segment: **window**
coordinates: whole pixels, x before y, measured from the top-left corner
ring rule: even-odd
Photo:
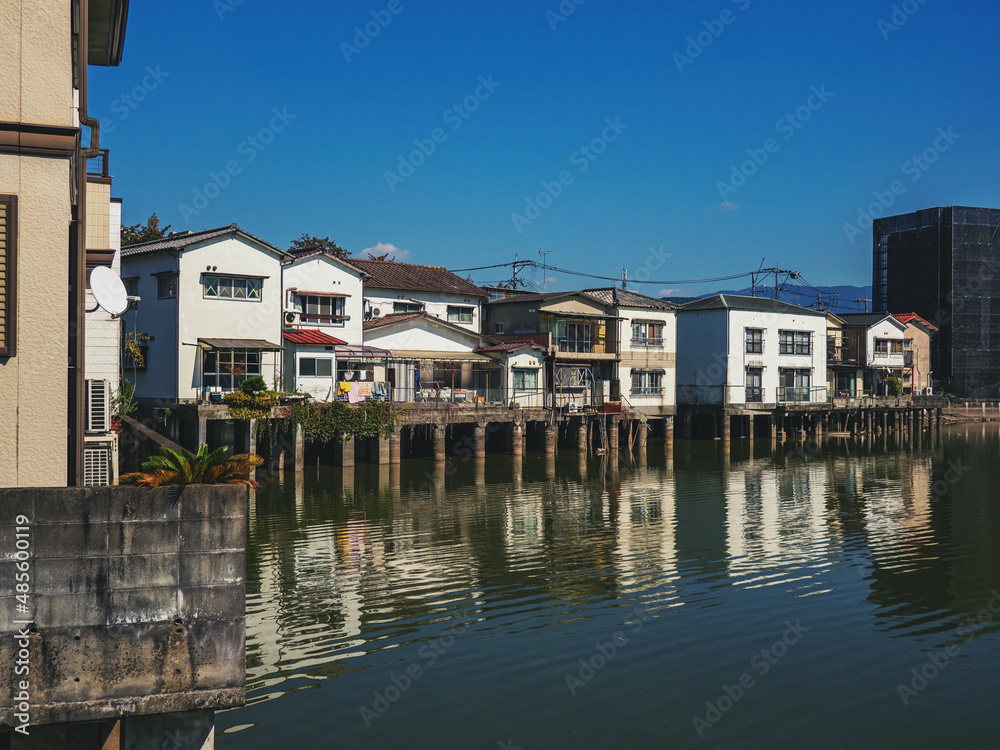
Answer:
[[[344,297],[340,297],[309,295],[297,295],[303,321],[326,322],[342,325],[345,318],[345,307],[346,301]]]
[[[129,296],[138,296],[138,291],[139,277],[128,277],[122,279],[124,285],[126,289],[126,294]]]
[[[261,350],[209,350],[204,353],[203,362],[203,386],[229,391],[235,390],[248,377],[261,374]]]
[[[780,368],[779,373],[779,402],[811,402],[811,369]]]
[[[451,323],[470,324],[473,322],[473,318],[474,308],[469,307],[447,306],[447,321]]]
[[[247,278],[210,275],[203,275],[204,298],[245,300],[257,302],[261,302],[262,278]]]
[[[172,299],[177,297],[177,273],[170,273],[172,274],[161,275],[157,277],[157,289],[158,299]]]
[[[393,302],[393,314],[418,313],[422,311],[424,307],[421,303],[400,302]]]
[[[538,385],[538,371],[535,369],[512,369],[513,383],[514,390],[522,390],[537,389]]]
[[[877,355],[886,356],[893,354],[901,354],[903,351],[903,340],[891,339],[876,339],[875,344],[875,351]]]
[[[592,324],[580,323],[570,323],[563,321],[557,321],[557,339],[558,349],[563,352],[575,352],[588,353],[592,351]]]
[[[749,328],[745,328],[745,339],[746,343],[745,352],[755,354],[763,354],[763,329]]]
[[[325,358],[321,359],[313,358],[299,358],[299,375],[307,377],[332,377],[333,372],[332,359]]]
[[[494,333],[501,335],[505,333],[505,323],[501,322],[496,322],[498,323],[494,323]]]
[[[811,355],[811,332],[791,331],[780,331],[780,346],[779,350],[780,354]]]
[[[658,371],[632,371],[632,382],[631,395],[638,396],[662,395],[662,373]]]
[[[658,347],[663,345],[663,323],[655,321],[634,321],[632,324],[632,343],[637,346]]]
[[[16,352],[16,249],[17,231],[16,227],[17,201],[16,196],[5,195],[0,197],[0,356],[12,357]]]
[[[763,391],[762,382],[763,368],[748,367],[746,371],[746,388],[745,401],[749,403],[759,403],[763,402]]]

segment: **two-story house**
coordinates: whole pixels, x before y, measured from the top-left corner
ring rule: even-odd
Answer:
[[[931,395],[933,391],[933,375],[931,363],[931,339],[940,329],[914,312],[893,314],[895,318],[905,325],[903,348],[904,361],[903,378],[903,394],[922,395]]]
[[[246,377],[261,375],[269,387],[280,386],[283,315],[282,263],[290,258],[289,254],[233,225],[196,232],[175,232],[161,239],[122,248],[122,273],[130,292],[141,297],[135,312],[123,318],[126,328],[148,337],[144,367],[132,369],[126,364],[126,377],[134,378],[137,399],[166,403],[194,401],[209,393],[235,391]]]
[[[827,321],[825,313],[766,298],[719,294],[682,305],[677,312],[677,383],[679,404],[762,405],[824,403],[827,398]]]
[[[549,348],[552,360],[550,389],[555,407],[571,410],[601,410],[606,398],[617,400],[619,396],[618,352],[619,324],[617,313],[598,296],[587,292],[574,291],[519,295],[493,301],[486,305],[484,333],[504,341],[533,341]]]
[[[411,264],[392,261],[352,258],[350,263],[366,274],[364,290],[364,318],[369,320],[390,315],[425,312],[430,316],[480,334],[482,303],[490,295],[484,289],[442,267]]]
[[[290,252],[282,267],[282,314],[284,353],[284,386],[286,390],[305,393],[318,400],[333,400],[338,390],[338,369],[346,370],[348,357],[355,357],[363,343],[364,273],[350,262],[322,249],[316,248]]]
[[[673,414],[676,403],[676,361],[677,307],[671,303],[631,291],[613,288],[585,289],[587,295],[597,298],[605,305],[608,313],[614,317],[616,330],[613,340],[618,342],[620,395],[636,410],[647,416],[665,416]]]
[[[857,352],[857,360],[864,369],[864,389],[866,393],[880,396],[891,395],[887,380],[891,377],[897,378],[902,384],[905,361],[904,344],[906,326],[888,313],[849,313],[838,315],[844,321],[848,345]]]

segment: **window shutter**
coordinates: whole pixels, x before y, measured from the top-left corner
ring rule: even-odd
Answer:
[[[16,196],[0,196],[0,356],[7,357],[14,356],[16,339],[15,335],[16,321],[16,215],[17,201]]]

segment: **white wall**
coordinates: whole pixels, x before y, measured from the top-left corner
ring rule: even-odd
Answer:
[[[544,363],[545,352],[535,349],[522,349],[509,354],[500,361],[503,367],[501,375],[501,386],[508,404],[516,404],[523,408],[540,407],[545,406],[546,378]],[[537,388],[532,391],[518,391],[514,390],[512,369],[535,369],[537,373]]]
[[[354,345],[360,345],[363,340],[363,287],[360,273],[348,269],[326,255],[316,255],[285,265],[282,272],[283,300],[283,312],[301,312],[290,293],[290,289],[335,293],[348,295],[345,300],[345,315],[349,316],[350,320],[333,323],[329,322],[318,323],[310,322],[299,324],[297,319],[294,325],[319,330]]]
[[[776,402],[779,383],[779,370],[783,368],[808,369],[812,371],[810,381],[813,388],[827,386],[827,328],[825,316],[782,312],[758,312],[730,310],[729,368],[727,382],[732,403],[745,403],[746,367],[763,365],[762,383],[765,403]],[[811,333],[811,350],[810,355],[780,354],[780,331],[806,331]],[[745,328],[763,328],[763,354],[746,354],[745,337]]]
[[[904,357],[903,353],[892,354],[890,349],[890,354],[886,356],[876,356],[875,339],[891,339],[903,341],[906,327],[892,319],[888,318],[867,329],[866,335],[867,345],[867,366],[872,367],[885,367],[895,369],[901,369],[904,365]]]
[[[410,350],[434,352],[469,352],[479,345],[479,339],[475,340],[461,332],[437,325],[426,319],[414,319],[401,324],[366,330],[364,344],[388,350]]]
[[[474,308],[472,323],[454,323],[476,333],[481,332],[482,306],[483,298],[452,294],[416,291],[388,290],[366,287],[364,291],[365,299],[371,303],[372,307],[380,309],[382,316],[392,313],[394,303],[416,300],[425,303],[425,312],[447,322],[447,306],[452,305]]]
[[[263,339],[273,344],[282,344],[282,314],[281,261],[279,255],[263,246],[238,236],[227,236],[185,249],[180,257],[178,340],[177,344],[178,382],[177,399],[196,399],[201,385],[201,351],[197,344],[198,339],[213,338]],[[233,299],[204,299],[202,276],[208,266],[215,268],[211,273],[217,275],[263,276],[261,302]],[[270,388],[273,384],[272,354],[264,353],[262,360],[262,375]]]
[[[619,308],[621,338],[620,343],[621,362],[619,366],[619,376],[622,392],[630,403],[640,408],[676,405],[677,325],[677,315],[675,311]],[[662,380],[663,391],[661,396],[631,396],[632,370],[653,370],[664,369]],[[634,321],[663,322],[663,341],[661,347],[646,347],[632,344],[632,325]]]
[[[90,379],[105,379],[109,381],[113,392],[117,392],[120,387],[120,347],[121,323],[99,307],[95,312],[86,312],[85,329],[85,378]],[[120,246],[121,203],[114,201],[109,203],[108,248],[116,251],[111,266],[112,271],[120,275],[121,269]],[[88,288],[86,294],[86,310],[92,310],[97,304],[92,291]]]

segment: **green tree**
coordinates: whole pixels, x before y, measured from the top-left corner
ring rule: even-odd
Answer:
[[[159,219],[155,211],[149,218],[144,226],[142,223],[128,226],[122,224],[121,231],[121,243],[123,247],[146,242],[163,238],[171,227],[173,225],[167,225],[161,228]]]
[[[334,241],[327,237],[317,237],[303,233],[300,238],[292,241],[289,252],[303,251],[309,249],[322,249],[340,258],[346,258],[352,254],[349,251],[341,247]]]

